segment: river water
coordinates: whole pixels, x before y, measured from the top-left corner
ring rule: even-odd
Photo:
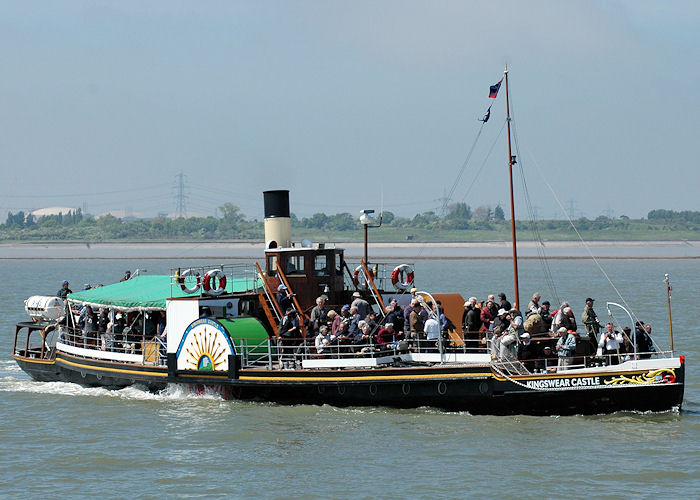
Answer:
[[[338,408],[327,406],[292,406],[224,401],[214,395],[193,396],[175,385],[157,395],[135,388],[113,391],[70,384],[33,382],[18,368],[10,356],[15,322],[26,318],[22,300],[33,294],[53,295],[65,278],[75,291],[84,283],[110,283],[119,280],[125,269],[146,268],[149,273],[167,273],[170,268],[203,262],[164,260],[45,260],[33,259],[0,260],[5,285],[0,290],[0,407],[3,411],[0,432],[0,497],[144,498],[165,497],[361,498],[382,497],[439,498],[591,498],[697,498],[700,490],[700,400],[696,306],[700,290],[700,260],[614,260],[601,263],[618,290],[641,320],[654,324],[655,339],[664,349],[669,346],[664,273],[670,273],[672,279],[675,347],[688,358],[687,384],[683,411],[658,414],[621,413],[612,415],[557,417],[495,417],[443,412],[434,409]],[[548,289],[539,261],[521,261],[520,280],[523,303],[535,290],[554,303],[555,294],[571,303],[579,319],[586,296],[596,297],[596,312],[605,319],[605,300],[622,301],[593,261],[557,260],[549,264],[557,289]],[[419,260],[416,265],[417,285],[424,290],[462,293],[465,297],[512,290],[512,266],[508,260]]]

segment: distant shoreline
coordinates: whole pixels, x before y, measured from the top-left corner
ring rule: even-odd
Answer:
[[[0,243],[0,260],[36,258],[47,259],[113,259],[117,260],[152,259],[261,259],[264,251],[263,242],[143,242],[71,243],[51,241],[47,242],[10,242]],[[388,243],[369,243],[369,253],[372,258],[389,260],[418,259],[510,259],[512,254],[510,243],[501,241],[482,242],[438,242],[432,243],[404,242]],[[586,244],[596,258],[610,259],[700,259],[700,241],[596,241]],[[547,257],[553,259],[567,259],[590,258],[588,250],[577,241],[553,241],[546,242],[543,250]],[[359,260],[363,252],[363,243],[326,243],[327,248],[337,247],[344,249],[348,259]],[[538,246],[533,241],[525,241],[518,244],[518,257],[524,259],[538,258]]]

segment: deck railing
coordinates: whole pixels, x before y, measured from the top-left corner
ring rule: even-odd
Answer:
[[[675,354],[671,351],[663,351],[628,353],[624,352],[600,355],[582,355],[576,354],[569,357],[560,358],[552,348],[553,356],[525,359],[519,359],[510,352],[502,353],[497,353],[492,349],[493,343],[488,339],[489,349],[492,360],[492,364],[497,371],[507,375],[530,375],[561,372],[587,368],[593,368],[614,367],[627,361],[641,360],[653,358],[670,358]]]
[[[166,363],[166,345],[164,340],[151,333],[133,332],[127,329],[121,332],[105,331],[106,332],[88,331],[75,328],[59,327],[57,331],[57,341],[61,344],[60,348],[74,355],[88,357],[96,357],[123,362],[150,364],[163,367]]]
[[[265,367],[269,369],[286,368],[293,366],[300,367],[304,360],[347,360],[363,358],[380,358],[399,355],[405,353],[484,354],[487,350],[476,342],[463,342],[459,346],[451,340],[428,340],[421,337],[411,338],[404,340],[402,336],[397,335],[385,344],[380,344],[375,341],[369,342],[355,342],[348,340],[340,341],[336,340],[328,344],[316,347],[316,337],[279,339],[275,338],[268,339],[259,344],[251,346],[242,341],[239,347],[242,368]],[[267,353],[262,354],[266,348]]]
[[[402,293],[400,290],[396,290],[392,284],[391,275],[397,264],[381,263],[372,262],[366,265],[368,271],[372,273],[372,279],[375,285],[379,290],[388,291],[395,290],[396,293]],[[353,262],[345,261],[352,276],[345,276],[345,286],[349,289],[353,289],[357,286],[363,288],[367,288],[365,274],[362,268],[362,262]],[[357,275],[358,285],[354,283],[355,272],[357,269]],[[413,268],[415,268],[414,263],[407,263]],[[406,289],[403,293],[408,293]]]
[[[210,277],[207,286],[211,289],[210,294],[215,295],[221,286],[221,278],[225,276],[227,291],[254,291],[262,287],[262,282],[259,277],[255,264],[228,264],[224,265],[194,266],[170,269],[171,286],[181,290],[192,296],[206,295],[205,280],[207,274],[216,276]]]

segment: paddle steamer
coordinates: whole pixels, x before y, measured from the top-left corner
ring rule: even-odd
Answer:
[[[61,299],[33,297],[25,305],[33,320],[17,323],[12,355],[22,369],[38,381],[61,381],[114,388],[138,384],[156,392],[171,384],[184,384],[196,390],[215,390],[226,398],[297,404],[303,403],[348,406],[434,407],[477,414],[594,414],[625,410],[664,411],[682,407],[686,359],[671,350],[651,353],[629,352],[615,365],[611,356],[577,356],[566,370],[545,364],[536,369],[517,360],[493,358],[488,350],[489,334],[482,334],[481,341],[471,342],[459,323],[432,343],[420,338],[379,347],[373,340],[364,345],[330,345],[319,354],[309,333],[308,318],[318,296],[326,296],[327,306],[338,310],[359,293],[376,312],[380,323],[389,300],[406,307],[414,296],[434,315],[431,305],[440,301],[448,318],[461,319],[464,299],[460,294],[413,290],[413,266],[405,264],[394,267],[368,261],[367,231],[374,219],[366,212],[361,219],[365,229],[365,257],[355,266],[346,262],[343,249],[305,240],[298,246],[291,241],[289,191],[265,191],[265,247],[263,264],[174,269],[166,276],[139,275],[123,282],[68,295],[65,305]],[[281,287],[291,293],[291,306],[300,318],[300,336],[295,342],[280,343],[279,326],[286,312],[276,294]],[[78,310],[88,307],[110,309],[110,327],[101,335],[79,328]],[[519,304],[515,229],[512,225],[515,302]],[[515,221],[512,193],[512,167],[516,160],[510,150],[510,115],[508,119],[511,184],[511,221]],[[156,317],[164,314],[168,333],[158,335]],[[536,342],[553,344],[554,339],[544,333]]]

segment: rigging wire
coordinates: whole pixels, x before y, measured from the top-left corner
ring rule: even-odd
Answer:
[[[476,175],[473,179],[472,182],[465,193],[461,201],[464,202],[471,191],[488,161],[505,128],[507,122],[505,119],[498,134],[494,140]]]
[[[544,175],[538,163],[534,158],[532,152],[528,150],[529,155],[531,156],[540,176],[552,194],[553,198],[557,203],[567,219],[570,225],[579,239],[582,245],[586,250],[591,258],[629,312],[634,318],[635,322],[639,322],[639,319],[627,302],[593,253],[589,246],[585,241],[561,202],[555,191]]]
[[[443,202],[442,207],[442,214],[445,215],[447,205],[451,199],[458,184],[462,177],[477,144],[478,140],[481,136],[485,122],[483,121],[475,140],[472,145],[467,156],[467,157],[463,163],[457,178],[451,188],[450,192]],[[488,153],[462,200],[463,203],[464,201],[474,185],[480,174],[483,170],[493,150],[505,127],[505,121],[501,128]],[[417,255],[418,259],[422,256],[429,242],[425,242],[420,248]]]
[[[520,154],[518,136],[515,123],[513,119],[514,111],[514,107],[511,96],[511,121],[516,152],[516,156],[520,159],[518,165],[528,216],[531,223],[530,226],[535,242],[535,247],[542,270],[543,276],[547,287],[552,295],[556,299],[557,304],[561,304],[562,300],[559,294],[554,280],[551,271],[545,251],[545,245],[539,230],[539,225],[529,192],[523,166],[522,156]]]
[[[441,213],[443,217],[446,215],[447,206],[453,195],[462,177],[469,162],[480,137],[483,131],[484,126],[487,121],[483,121],[475,138],[465,160],[464,161],[461,167],[458,175],[443,202],[441,209]]]

